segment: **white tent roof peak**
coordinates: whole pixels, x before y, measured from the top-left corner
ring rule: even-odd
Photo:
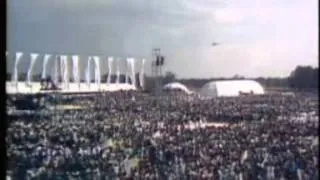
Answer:
[[[188,94],[190,94],[193,92],[189,90],[186,86],[181,83],[177,82],[172,82],[170,83],[169,83],[163,86],[163,89],[179,90],[183,91]]]

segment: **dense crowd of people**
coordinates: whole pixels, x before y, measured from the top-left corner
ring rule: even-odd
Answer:
[[[160,97],[156,97],[140,92],[115,92],[103,93],[90,97],[72,98],[65,95],[63,102],[75,105],[80,105],[81,108],[68,109],[47,108],[36,111],[39,115],[32,118],[24,116],[17,118],[8,118],[8,128],[6,137],[8,162],[7,169],[7,175],[14,179],[147,179],[154,180],[158,179],[205,180],[245,180],[260,179],[311,180],[319,178],[318,169],[318,156],[319,152],[318,143],[318,98],[314,95],[297,94],[293,96],[270,95],[226,98],[202,99],[195,96],[164,94]],[[227,125],[220,127],[213,127],[197,126],[193,128],[188,128],[191,123],[204,124],[209,122],[218,122]]]

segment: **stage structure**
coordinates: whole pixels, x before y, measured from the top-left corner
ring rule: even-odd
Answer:
[[[155,48],[154,50],[153,48],[153,54],[152,52],[153,58],[156,60],[152,61],[152,72],[153,76],[155,79],[155,86],[154,91],[157,96],[161,95],[162,91],[162,78],[163,74],[162,72],[162,68],[164,65],[164,60],[165,60],[164,56],[161,55],[161,50],[159,48]]]
[[[41,81],[48,81],[48,78],[61,93],[86,93],[106,91],[131,90],[136,90],[136,83],[135,70],[137,59],[130,57],[124,58],[126,67],[124,84],[120,82],[120,61],[123,59],[111,57],[89,56],[86,62],[84,73],[85,82],[81,82],[80,61],[80,55],[74,55],[70,56],[66,55],[59,55],[45,54],[41,55],[37,53],[31,53],[29,57],[29,65],[25,82],[19,81],[19,65],[24,53],[20,52],[15,52],[14,61],[13,73],[11,77],[11,81],[6,81],[6,92],[9,94],[25,94],[44,93],[57,92],[50,89],[43,89],[42,82],[35,82],[32,80],[34,68],[36,63],[42,63]],[[104,69],[108,69],[106,83],[101,82],[101,60],[106,58],[108,67]],[[144,71],[145,59],[141,59],[140,75],[139,80],[141,88],[144,86]],[[116,82],[112,84],[111,78],[114,74],[113,66],[116,62]],[[94,82],[91,81],[91,71],[92,67],[94,71]],[[48,63],[52,61],[51,69],[48,69]],[[8,56],[9,52],[6,52],[7,59],[10,60]],[[48,70],[52,72],[48,74]],[[70,68],[71,72],[68,72]]]

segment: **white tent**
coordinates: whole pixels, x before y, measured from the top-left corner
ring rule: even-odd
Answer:
[[[242,93],[258,95],[264,94],[264,90],[262,86],[257,82],[252,80],[226,80],[224,81],[212,81],[207,83],[202,87],[200,91],[200,95],[208,97],[223,97],[238,96],[242,94]]]
[[[184,85],[178,82],[171,82],[173,83],[169,83],[163,86],[163,89],[166,90],[180,90],[188,94],[192,94],[192,91],[191,91]]]

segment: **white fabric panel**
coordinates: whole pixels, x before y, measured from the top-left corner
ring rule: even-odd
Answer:
[[[136,86],[134,85],[136,85],[135,74],[134,59],[135,58],[128,58],[129,63],[131,68],[131,75],[132,85]]]
[[[58,55],[56,55],[56,57],[54,61],[53,77],[53,82],[57,85],[58,84],[59,72],[58,70],[59,66],[59,62],[60,56]]]
[[[140,85],[143,89],[144,87],[144,71],[145,61],[147,60],[143,59],[142,58],[141,69],[140,74],[139,79],[140,77],[139,82],[140,80]]]
[[[49,60],[51,56],[50,54],[45,54],[44,59],[43,66],[42,75],[42,79],[45,79],[47,75],[46,70],[47,65]]]
[[[111,76],[113,72],[112,73],[112,69],[113,59],[114,61],[113,57],[108,57],[108,73],[107,84],[110,84],[111,82]]]
[[[62,65],[61,63],[63,69],[61,69],[61,71],[63,82],[65,86],[68,86],[69,82],[69,79],[68,66],[67,56],[65,55],[61,55],[61,61]]]
[[[86,77],[86,82],[88,86],[90,86],[91,80],[91,70],[90,66],[92,57],[90,55],[87,62],[86,73],[85,71]]]
[[[64,74],[66,66],[65,68],[64,58],[63,60],[62,56],[61,54],[60,59],[60,69],[61,83],[62,84],[64,85],[65,84],[64,79]]]
[[[136,82],[135,69],[135,60],[136,59],[132,58],[132,66],[131,64],[132,68],[132,73],[133,81],[133,85],[136,86]]]
[[[131,72],[132,72],[132,68],[131,64],[132,62],[132,58],[127,58],[127,66],[128,76],[130,76],[131,82],[131,85],[133,81],[132,77],[132,73]],[[129,74],[130,71],[130,75]],[[129,81],[128,82],[129,84]]]
[[[119,84],[120,82],[120,70],[119,65],[120,59],[117,59],[117,67],[116,76],[117,74],[116,83]]]
[[[63,77],[65,69],[65,67],[62,57],[62,55],[59,56],[60,64],[60,68],[61,82],[63,82]]]
[[[21,52],[16,52],[15,59],[14,69],[13,72],[12,81],[16,83],[18,82],[18,66],[21,59],[23,55],[23,53]]]
[[[59,70],[60,56],[58,55],[57,54],[56,59],[54,65],[54,81],[57,85],[59,82],[59,77],[60,73],[59,75]],[[61,70],[61,67],[60,68]]]
[[[259,95],[260,94],[264,94],[264,90],[262,86],[257,82],[252,80],[227,80],[225,81],[213,81],[206,84],[202,87],[200,93],[205,96],[217,97],[222,96],[240,96],[239,92],[246,93],[251,93]]]
[[[129,62],[127,57],[126,62],[126,68],[125,79],[125,83],[128,84],[129,84]]]
[[[99,86],[100,86],[101,80],[100,65],[100,58],[98,56],[94,56],[93,58],[95,63],[95,83]]]
[[[72,70],[73,74],[73,81],[78,84],[80,83],[79,72],[79,57],[78,55],[74,55],[72,56],[72,60],[73,72]]]
[[[30,56],[31,59],[29,67],[27,74],[27,83],[31,83],[31,77],[33,68],[38,56],[40,55],[36,53],[31,53]]]

